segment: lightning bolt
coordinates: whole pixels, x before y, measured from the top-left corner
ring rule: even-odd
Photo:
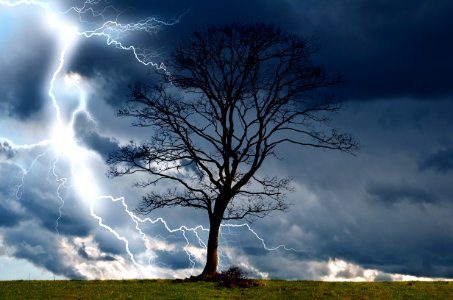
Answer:
[[[39,146],[46,147],[45,151],[37,155],[28,168],[23,170],[22,179],[16,190],[16,197],[20,199],[25,183],[25,178],[40,159],[49,153],[50,149],[54,149],[55,155],[50,170],[58,185],[56,193],[60,203],[58,210],[59,215],[55,222],[55,231],[59,234],[58,228],[65,202],[60,190],[73,185],[81,198],[89,201],[91,217],[96,220],[98,225],[109,232],[124,244],[127,254],[133,263],[141,273],[145,273],[145,267],[139,263],[130,248],[129,240],[103,221],[102,217],[96,214],[94,207],[96,201],[108,200],[114,203],[120,203],[126,213],[135,225],[136,230],[145,246],[148,259],[148,268],[152,263],[153,257],[150,238],[141,228],[146,223],[153,225],[160,223],[170,234],[181,234],[185,242],[184,250],[188,257],[191,270],[196,267],[196,255],[190,251],[191,244],[189,234],[195,238],[199,248],[206,249],[206,243],[201,234],[210,231],[201,225],[193,227],[181,226],[177,228],[171,228],[163,218],[152,219],[148,218],[139,218],[128,207],[124,197],[115,197],[108,195],[100,195],[94,175],[86,163],[88,151],[83,147],[79,146],[75,138],[74,124],[77,116],[83,114],[94,121],[86,107],[86,97],[84,89],[77,74],[66,74],[69,80],[77,90],[78,98],[78,105],[72,112],[67,123],[63,118],[61,108],[55,92],[57,81],[61,76],[70,52],[78,37],[87,39],[94,38],[103,39],[107,46],[112,46],[120,50],[131,52],[136,61],[147,67],[152,67],[169,74],[164,63],[157,63],[152,60],[155,56],[151,50],[139,48],[133,45],[127,45],[119,39],[130,32],[154,32],[163,26],[171,26],[179,22],[179,19],[169,22],[150,17],[134,23],[121,24],[118,19],[122,12],[110,5],[100,9],[95,9],[96,5],[103,4],[101,0],[87,0],[79,7],[72,7],[64,11],[54,11],[48,2],[32,0],[26,0],[12,1],[0,0],[0,5],[10,7],[31,6],[42,11],[48,22],[60,37],[61,47],[54,71],[50,79],[47,93],[55,112],[55,121],[52,138],[33,145],[14,146],[16,149],[23,148],[31,149]],[[266,251],[275,251],[281,249],[288,251],[299,251],[282,245],[269,247],[256,231],[251,228],[249,224],[237,224],[223,223],[220,228],[244,228],[253,234]],[[102,20],[102,24],[94,29],[83,30],[66,22],[62,17],[70,13],[74,13],[78,16],[80,25],[90,25],[86,18]],[[61,159],[69,160],[71,168],[71,185],[68,185],[69,179],[58,174],[57,166]],[[107,20],[107,9],[115,12],[116,18]]]
[[[48,153],[50,149],[48,149],[43,152],[37,155],[33,160],[30,165],[27,169],[22,168],[22,175],[20,184],[16,186],[16,191],[15,195],[18,200],[22,197],[22,194],[25,183],[25,180],[30,171],[31,171],[37,162],[44,156]],[[17,150],[18,149],[32,149],[36,147],[43,146],[49,146],[50,142],[48,141],[42,141],[42,142],[35,144],[29,145],[15,146],[15,145],[11,143],[13,148]]]

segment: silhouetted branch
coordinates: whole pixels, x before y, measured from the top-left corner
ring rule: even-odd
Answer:
[[[119,110],[118,115],[122,117],[132,117],[136,127],[151,127],[153,134],[147,143],[137,144],[131,143],[112,155],[108,161],[111,167],[108,173],[113,177],[142,172],[150,175],[150,179],[136,184],[143,188],[165,181],[175,185],[165,193],[147,193],[137,211],[144,213],[163,207],[186,206],[208,210],[210,217],[220,210],[224,219],[235,219],[264,216],[274,210],[284,210],[288,207],[284,202],[285,192],[290,190],[288,179],[258,177],[259,170],[266,159],[275,154],[280,145],[286,143],[300,146],[339,150],[353,154],[359,147],[351,136],[328,127],[329,116],[342,108],[330,95],[322,92],[342,81],[338,75],[330,76],[323,67],[312,62],[311,58],[317,51],[310,39],[303,39],[272,26],[261,24],[240,25],[234,24],[225,26],[211,26],[204,32],[196,32],[191,38],[180,43],[175,51],[171,82],[153,86],[138,84],[131,86],[131,96],[126,106]]]

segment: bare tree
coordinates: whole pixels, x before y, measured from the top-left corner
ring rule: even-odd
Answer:
[[[290,179],[262,175],[259,171],[266,159],[274,155],[279,145],[288,144],[353,152],[358,147],[349,134],[341,134],[328,127],[329,115],[342,108],[323,92],[328,88],[340,82],[339,76],[329,76],[323,68],[312,62],[311,57],[316,51],[310,39],[303,39],[283,31],[277,27],[263,24],[240,25],[234,24],[223,26],[212,26],[203,32],[195,32],[191,38],[182,42],[176,47],[172,75],[156,87],[140,84],[132,87],[131,97],[126,106],[119,111],[119,116],[135,118],[134,126],[154,128],[149,142],[138,144],[132,142],[111,155],[108,162],[111,166],[109,175],[116,176],[142,172],[150,175],[147,181],[139,182],[138,186],[147,187],[166,181],[173,184],[165,193],[149,192],[143,198],[136,212],[146,214],[158,208],[180,206],[206,210],[210,224],[206,264],[200,277],[205,278],[216,274],[218,263],[218,237],[222,221],[265,216],[274,211],[282,211],[288,207],[284,200],[285,192],[290,190]]]

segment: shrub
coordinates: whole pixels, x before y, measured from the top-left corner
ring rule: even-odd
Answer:
[[[230,268],[219,273],[217,278],[219,283],[221,286],[230,288],[247,287],[258,285],[259,285],[252,280],[247,278],[244,271],[240,268],[236,266],[231,266]]]

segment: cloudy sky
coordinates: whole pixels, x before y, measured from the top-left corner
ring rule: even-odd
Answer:
[[[0,0],[0,244],[0,279],[103,278],[125,278],[184,277],[200,272],[204,262],[203,244],[206,240],[207,216],[201,212],[181,208],[153,212],[146,221],[130,213],[146,191],[132,187],[137,178],[107,178],[105,160],[109,153],[130,140],[144,141],[151,133],[130,126],[131,120],[116,118],[116,111],[127,101],[129,84],[153,81],[155,72],[153,65],[168,62],[174,45],[191,33],[208,25],[235,22],[263,22],[275,24],[292,33],[313,38],[320,50],[315,59],[332,71],[343,74],[345,81],[336,91],[347,107],[331,121],[334,126],[353,135],[362,147],[356,155],[291,147],[279,149],[282,160],[270,160],[262,169],[263,173],[292,177],[295,191],[286,198],[292,205],[290,211],[254,221],[250,226],[222,227],[220,266],[239,265],[252,276],[289,279],[358,280],[395,280],[413,278],[453,278],[453,39],[453,2],[447,0],[379,1],[351,0],[247,0],[90,1],[91,6],[75,0],[42,2],[36,1]]]

